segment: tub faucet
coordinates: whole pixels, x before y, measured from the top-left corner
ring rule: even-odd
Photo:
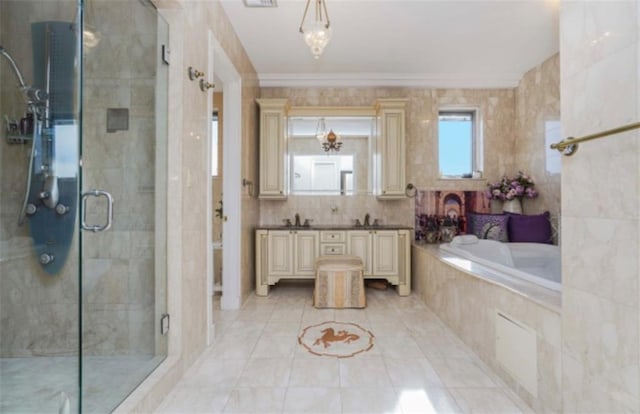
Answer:
[[[370,226],[370,217],[369,213],[366,213],[364,219],[364,226]]]
[[[300,227],[301,226],[300,217],[300,216],[297,212],[295,215],[295,225],[296,227]]]

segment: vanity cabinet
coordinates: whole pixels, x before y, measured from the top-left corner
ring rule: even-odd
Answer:
[[[286,115],[288,104],[288,99],[257,99],[260,109],[259,157],[259,198],[272,199],[286,199]]]
[[[364,231],[355,231],[349,232],[347,249],[348,254],[358,256],[362,259],[365,267],[364,276],[397,278],[399,274],[399,262],[400,258],[398,253],[399,247],[398,241],[399,235],[399,231],[383,230],[368,230]]]
[[[315,271],[315,259],[319,254],[319,235],[317,231],[294,230],[285,230],[283,231],[270,231],[267,235],[267,245],[269,246],[267,260],[267,268],[268,274],[280,277],[284,277],[313,276]]]
[[[378,141],[377,145],[379,158],[378,184],[377,195],[378,199],[396,199],[406,197],[405,191],[406,187],[405,122],[405,113],[406,99],[378,99],[376,103],[378,126]]]
[[[256,235],[256,294],[264,296],[268,294],[268,284],[273,284],[281,279],[313,278],[315,274],[315,260],[319,255],[319,232],[312,230],[257,230]]]
[[[409,229],[363,230],[359,229],[339,230],[282,230],[260,229],[256,231],[256,295],[266,296],[270,285],[273,285],[282,279],[313,279],[315,275],[315,259],[321,255],[340,255],[345,254],[359,256],[363,259],[365,279],[385,279],[397,287],[398,295],[405,296],[410,294],[410,249],[411,241]]]

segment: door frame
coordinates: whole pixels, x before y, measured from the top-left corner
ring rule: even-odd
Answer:
[[[222,229],[222,250],[223,260],[221,309],[236,309],[240,308],[241,292],[241,181],[241,148],[242,82],[239,73],[211,31],[208,32],[209,56],[208,69],[209,79],[218,78],[222,84],[224,114],[222,135],[223,145],[222,167],[223,171],[222,186],[222,195],[224,210]],[[212,179],[209,171],[207,190],[207,213],[206,223],[209,242],[207,248],[207,310],[208,342],[212,342],[214,335],[213,310],[213,248],[211,244],[213,203],[211,195]],[[211,96],[207,105],[208,115],[214,110]],[[211,162],[211,140],[208,139],[208,151],[209,167]],[[211,122],[207,122],[210,137]]]

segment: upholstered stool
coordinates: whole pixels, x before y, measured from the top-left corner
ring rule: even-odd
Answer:
[[[334,255],[319,256],[316,260],[316,273],[314,295],[314,306],[317,308],[364,308],[366,304],[363,271],[364,267],[361,258],[356,256]]]

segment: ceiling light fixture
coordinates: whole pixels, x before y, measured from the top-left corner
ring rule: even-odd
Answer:
[[[325,152],[329,152],[331,151],[338,152],[342,146],[342,142],[340,142],[340,137],[330,129],[329,133],[326,133],[326,126],[324,118],[320,118],[317,125],[316,134],[316,138],[320,143]]]
[[[331,38],[331,32],[330,23],[325,0],[307,0],[299,31],[303,34],[305,42],[306,42],[315,58],[318,59]],[[311,1],[315,2],[315,21],[305,27],[304,24],[305,20]]]

